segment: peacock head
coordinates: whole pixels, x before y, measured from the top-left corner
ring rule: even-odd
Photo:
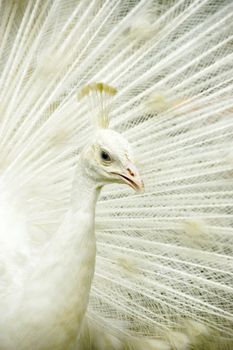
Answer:
[[[130,186],[137,191],[142,191],[144,187],[143,182],[140,177],[138,170],[134,164],[132,154],[129,143],[127,141],[121,134],[109,129],[99,129],[96,133],[91,144],[87,146],[83,153],[82,157],[85,162],[90,175],[93,176],[100,186],[110,183],[124,183]]]
[[[100,187],[110,183],[123,183],[128,185],[139,192],[144,190],[144,185],[137,168],[134,163],[133,156],[129,142],[119,133],[110,129],[109,128],[109,109],[109,97],[115,95],[116,91],[115,89],[106,84],[100,83],[94,83],[84,87],[81,91],[79,96],[83,97],[90,94],[91,100],[91,106],[96,105],[93,102],[93,91],[94,93],[94,98],[97,98],[100,108],[95,115],[97,114],[96,123],[96,131],[91,141],[84,149],[82,153],[82,159],[85,163],[85,167],[90,177],[94,178]]]

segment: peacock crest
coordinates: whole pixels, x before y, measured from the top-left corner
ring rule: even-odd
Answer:
[[[100,82],[96,82],[83,86],[78,95],[78,101],[86,97],[88,98],[88,104],[90,108],[90,113],[92,116],[95,115],[94,124],[99,128],[107,129],[109,126],[110,120],[109,116],[111,108],[111,104],[113,96],[115,96],[117,92],[117,89],[105,83]]]

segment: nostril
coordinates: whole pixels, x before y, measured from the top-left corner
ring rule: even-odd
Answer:
[[[127,168],[128,171],[131,176],[134,177],[135,175],[131,169],[129,168]]]

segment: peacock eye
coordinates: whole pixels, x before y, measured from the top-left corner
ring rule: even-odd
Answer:
[[[103,150],[101,150],[100,155],[101,159],[105,162],[109,162],[108,163],[112,161],[112,160],[108,152]]]

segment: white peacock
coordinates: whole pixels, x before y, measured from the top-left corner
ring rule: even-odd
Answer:
[[[116,349],[183,350],[190,349],[233,349],[233,198],[233,159],[232,155],[233,133],[233,4],[231,0],[34,0],[1,0],[0,5],[0,211],[0,306],[0,349],[90,349],[107,350]],[[128,186],[112,184],[104,187],[97,201],[95,227],[97,246],[95,275],[92,284],[95,250],[93,235],[94,208],[98,190],[93,190],[94,183],[100,187],[107,182],[126,181],[134,187],[143,186],[136,169],[145,183],[145,192],[135,195]],[[88,232],[84,241],[77,241],[76,231]],[[74,214],[92,208],[91,218]],[[108,126],[109,107],[111,114],[111,130]],[[128,141],[134,150],[135,162],[132,157]],[[84,97],[77,102],[77,90]]]

